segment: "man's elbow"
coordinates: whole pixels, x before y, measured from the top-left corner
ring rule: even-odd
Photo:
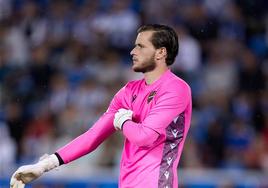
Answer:
[[[157,140],[159,136],[159,134],[155,132],[154,133],[149,135],[147,134],[141,135],[141,134],[136,137],[134,141],[133,139],[134,144],[138,146],[139,147],[146,147],[146,148],[150,147],[155,144],[155,143]]]

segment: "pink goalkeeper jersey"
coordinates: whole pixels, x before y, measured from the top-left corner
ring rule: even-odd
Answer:
[[[114,114],[121,108],[129,109],[133,111],[133,119],[124,123],[122,132],[125,138],[124,148],[123,150],[120,168],[119,187],[124,188],[174,188],[178,187],[177,169],[186,136],[190,126],[192,107],[190,87],[181,79],[176,76],[168,69],[157,81],[147,86],[144,79],[130,82],[117,93],[111,103],[106,113],[86,132],[62,148],[57,151],[65,164],[74,160],[92,151],[109,136],[115,132],[113,124]]]

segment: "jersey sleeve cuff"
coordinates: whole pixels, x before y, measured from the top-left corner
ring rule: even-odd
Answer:
[[[65,164],[63,160],[60,155],[56,152],[53,154],[55,154],[59,161],[59,165],[61,165]]]

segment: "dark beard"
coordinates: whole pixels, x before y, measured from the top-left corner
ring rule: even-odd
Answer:
[[[152,56],[149,60],[145,62],[139,67],[133,68],[134,72],[139,72],[144,73],[149,72],[155,69],[156,65],[155,60],[154,62],[154,57]]]

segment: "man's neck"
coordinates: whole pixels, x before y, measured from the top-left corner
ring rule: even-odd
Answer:
[[[161,77],[168,69],[168,67],[164,67],[166,68],[156,69],[155,70],[148,72],[144,73],[144,78],[146,82],[147,85],[149,85],[153,83]]]

